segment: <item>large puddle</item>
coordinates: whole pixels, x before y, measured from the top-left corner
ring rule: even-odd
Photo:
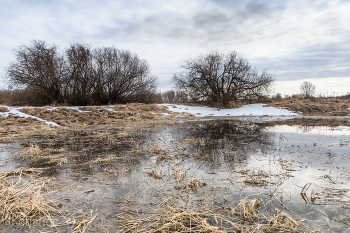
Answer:
[[[2,171],[9,170],[19,167],[35,167],[47,169],[40,176],[49,176],[52,191],[48,193],[48,197],[72,212],[95,216],[87,231],[106,232],[125,232],[150,227],[150,223],[139,219],[155,218],[173,208],[195,211],[209,211],[220,216],[240,216],[237,207],[243,201],[259,200],[260,206],[255,211],[264,216],[273,216],[282,211],[297,220],[306,231],[333,232],[350,232],[350,181],[350,127],[267,126],[263,123],[254,123],[229,120],[207,121],[178,123],[154,129],[145,129],[134,132],[74,130],[48,136],[35,135],[28,143],[34,144],[43,151],[47,150],[51,154],[63,155],[69,162],[53,163],[44,156],[35,160],[12,155],[21,147],[18,143],[0,144]],[[230,223],[209,217],[208,223],[236,232]],[[241,216],[238,224],[249,225],[253,221]],[[2,232],[15,232],[20,230],[12,227],[3,227]],[[267,218],[253,220],[260,224],[267,224]],[[59,231],[72,231],[68,226],[55,229]],[[130,226],[132,218],[134,226]]]

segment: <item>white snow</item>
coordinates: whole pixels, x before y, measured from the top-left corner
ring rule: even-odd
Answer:
[[[7,112],[0,112],[0,116],[6,117],[10,114],[21,117],[28,118],[28,117],[33,118],[46,123],[48,125],[57,126],[61,127],[60,125],[54,122],[47,121],[43,119],[18,111],[24,107],[18,107],[16,108],[3,105],[0,105],[0,106],[7,107],[9,111]],[[92,111],[88,111],[80,110],[80,108],[85,107],[87,106],[64,106],[68,109],[76,110],[77,111],[82,113],[86,112],[90,112]],[[111,105],[109,106],[99,106],[108,110],[109,111],[114,111]],[[50,111],[58,109],[58,107],[51,107],[49,108],[45,109],[49,111]],[[30,108],[34,108],[36,107],[32,107]],[[90,106],[93,107],[95,106]]]
[[[82,113],[86,112],[90,112],[92,111],[82,110],[79,108],[89,107],[101,107],[107,110],[112,112],[114,111],[113,107],[115,106],[112,105],[108,105],[110,106],[64,106],[68,109],[76,110],[77,111]]]
[[[255,104],[245,105],[239,108],[231,109],[221,109],[208,107],[204,106],[205,107],[199,106],[192,106],[173,104],[157,104],[160,106],[167,106],[169,111],[183,113],[188,113],[199,117],[210,116],[297,116],[298,114],[294,112],[289,111],[285,109],[281,109],[273,107],[266,107],[265,108],[266,104]]]
[[[63,106],[68,109],[75,110],[81,113],[90,112],[92,111],[82,110],[81,109],[81,108],[88,107],[101,107],[107,110],[112,112],[114,111],[113,107],[115,106],[111,105],[108,106]],[[58,109],[58,107],[52,107],[47,109],[45,109],[50,111]]]
[[[6,117],[10,114],[21,117],[28,118],[33,118],[46,123],[48,125],[57,126],[61,127],[60,125],[54,122],[47,121],[43,119],[34,116],[18,111],[24,107],[20,107],[14,108],[15,107],[3,106],[9,108],[8,109],[8,112],[0,112],[0,115],[4,117]],[[4,105],[0,105],[2,106]]]
[[[253,116],[276,117],[281,116],[285,117],[296,116],[299,114],[289,111],[285,109],[281,109],[273,107],[265,107],[266,104],[255,104],[245,105],[239,108],[233,109],[220,109],[208,107],[194,106],[181,105],[175,104],[158,104],[158,106],[167,106],[169,111],[183,113],[188,113],[194,115],[198,117],[213,116],[233,116],[248,117]],[[9,112],[0,112],[0,116],[6,117],[10,114],[26,118],[30,117],[44,122],[48,125],[57,126],[61,126],[56,123],[47,121],[43,119],[18,111],[24,107],[16,107],[3,106],[8,108]],[[80,112],[90,112],[86,111],[80,110],[81,106],[68,106],[65,108],[76,110]],[[112,106],[102,106],[106,109],[113,112]],[[58,107],[52,107],[45,110],[54,110]],[[168,116],[168,113],[163,113],[164,116]]]

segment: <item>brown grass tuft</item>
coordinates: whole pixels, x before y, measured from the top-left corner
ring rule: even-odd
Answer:
[[[156,170],[151,170],[153,171],[146,173],[149,174],[147,175],[156,179],[162,179],[163,176],[161,171],[158,169],[154,169]]]
[[[0,214],[1,224],[18,224],[22,227],[31,227],[34,221],[39,221],[49,220],[53,226],[52,213],[57,212],[57,211],[53,202],[46,199],[43,190],[47,190],[45,186],[46,182],[45,180],[35,180],[31,174],[31,173],[40,172],[42,169],[26,168],[21,168],[13,171],[0,173]],[[27,175],[25,180],[21,175]]]
[[[188,188],[190,189],[194,192],[196,192],[201,188],[207,185],[207,181],[205,179],[201,178],[197,178],[191,177],[192,178],[188,181],[181,184],[178,184],[177,189],[184,189]]]
[[[186,171],[190,169],[188,168],[176,168],[174,169],[173,170],[173,174],[175,177],[175,179],[178,185],[185,179],[186,175]]]
[[[6,107],[0,106],[0,112],[8,112],[8,108]]]
[[[174,208],[169,207],[164,213],[164,215],[154,215],[147,218],[133,219],[126,216],[119,216],[119,220],[124,221],[123,228],[126,231],[138,232],[149,233],[157,233],[180,232],[187,232],[216,233],[226,233],[227,231],[223,228],[218,227],[212,225],[208,223],[208,217],[213,215],[212,213],[203,211],[204,212],[197,212],[193,211]]]
[[[270,226],[267,226],[265,231],[268,232],[297,232],[297,230],[300,226],[300,224],[298,220],[283,212],[279,210],[276,210],[276,215],[270,220],[269,225]]]
[[[260,200],[258,199],[254,199],[250,201],[250,202],[245,199],[242,199],[237,207],[233,210],[233,214],[234,214],[249,221],[252,221],[258,218],[258,214],[257,214],[260,204]]]

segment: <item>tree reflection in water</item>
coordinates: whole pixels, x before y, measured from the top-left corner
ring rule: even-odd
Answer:
[[[245,163],[251,154],[259,152],[266,153],[270,153],[274,145],[273,138],[274,134],[267,131],[265,126],[248,122],[228,120],[220,121],[205,121],[184,123],[160,132],[161,135],[165,133],[171,136],[172,140],[182,142],[180,145],[196,163],[201,164],[214,171],[224,166],[233,169],[240,163]]]

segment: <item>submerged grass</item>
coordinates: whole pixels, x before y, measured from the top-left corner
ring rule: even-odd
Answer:
[[[176,151],[182,151],[180,147],[178,150],[172,150],[171,145],[167,146],[163,143],[159,143],[155,150],[154,146],[149,146],[153,149],[147,151],[153,154],[156,158],[161,154],[166,154],[168,158],[167,162],[162,160],[161,164],[167,168],[151,170],[147,175],[159,179],[157,189],[154,185],[152,192],[148,191],[140,196],[148,195],[146,199],[153,203],[152,205],[147,205],[147,212],[139,208],[136,212],[133,208],[138,200],[133,201],[130,209],[127,208],[129,202],[126,204],[124,212],[116,216],[120,232],[160,233],[177,232],[199,232],[204,233],[215,232],[219,233],[230,232],[238,232],[242,233],[255,232],[301,232],[310,231],[300,221],[289,213],[282,211],[277,208],[271,209],[270,203],[265,204],[263,200],[256,198],[249,199],[248,197],[233,202],[228,200],[232,194],[229,190],[223,183],[215,185],[201,177],[194,177],[195,172],[190,172],[190,169],[181,165],[178,161],[183,157],[187,157],[189,154],[180,154]],[[268,177],[268,174],[260,170],[242,170],[241,174],[257,180]],[[188,146],[189,140],[184,140],[187,142],[184,145]],[[259,181],[259,187],[261,182],[266,183],[268,181]],[[250,187],[255,185],[250,183]]]

